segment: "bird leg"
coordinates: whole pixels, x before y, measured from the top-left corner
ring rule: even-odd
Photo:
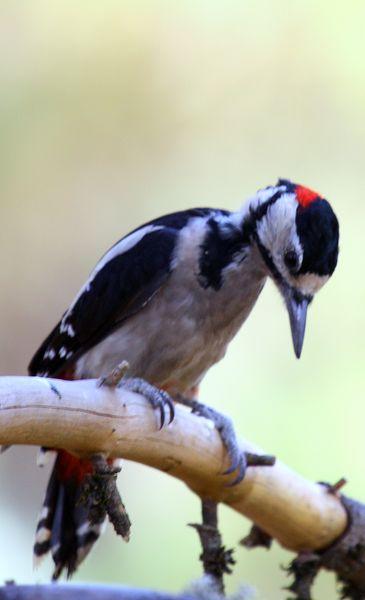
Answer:
[[[141,378],[131,378],[125,377],[129,367],[128,361],[123,361],[113,369],[111,373],[98,379],[97,387],[106,386],[113,388],[120,387],[129,391],[143,395],[155,411],[159,409],[160,417],[160,430],[164,425],[166,420],[169,425],[172,422],[175,414],[173,402],[168,393],[154,386]]]
[[[237,471],[237,476],[229,486],[234,486],[243,480],[247,466],[272,466],[275,462],[275,456],[257,455],[253,453],[246,453],[242,451],[239,445],[233,424],[231,419],[225,415],[206,405],[193,398],[178,394],[173,397],[178,402],[189,407],[193,413],[211,420],[214,424],[219,434],[224,447],[229,457],[230,465],[223,473],[225,476]]]
[[[228,469],[223,474],[227,475],[237,471],[237,475],[231,485],[239,483],[244,477],[247,465],[245,453],[240,449],[233,424],[230,418],[193,398],[189,398],[180,394],[175,396],[176,401],[192,409],[192,413],[207,418],[213,422],[218,432],[229,457],[230,465]]]
[[[217,503],[211,500],[202,499],[202,524],[190,524],[198,533],[202,548],[202,553],[199,557],[203,564],[204,573],[213,578],[216,583],[217,591],[222,594],[224,593],[223,575],[232,573],[232,567],[235,563],[233,556],[233,549],[226,549],[222,544],[222,539],[218,528]]]
[[[103,454],[95,454],[90,459],[93,465],[93,473],[89,475],[85,483],[81,502],[88,506],[89,512],[89,518],[91,523],[99,523],[103,521],[106,513],[117,534],[122,536],[125,541],[129,541],[131,523],[120,495],[116,484],[117,474],[121,471],[112,461],[108,461]]]
[[[126,378],[118,385],[129,391],[143,395],[152,407],[154,410],[158,409],[160,413],[160,425],[159,429],[162,429],[167,418],[167,424],[170,424],[174,420],[175,413],[173,401],[167,392],[152,385],[146,381],[140,378]]]

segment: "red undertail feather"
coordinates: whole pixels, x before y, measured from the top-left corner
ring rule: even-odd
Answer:
[[[65,482],[73,480],[79,484],[82,483],[87,475],[92,473],[93,469],[90,461],[85,459],[80,459],[63,450],[58,452],[58,459],[57,472],[60,481]]]

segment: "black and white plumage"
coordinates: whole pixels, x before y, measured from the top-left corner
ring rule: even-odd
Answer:
[[[30,374],[74,378],[99,377],[108,373],[124,359],[130,364],[129,376],[142,378],[173,395],[186,394],[198,386],[208,369],[224,356],[227,346],[250,313],[268,277],[272,278],[284,298],[289,314],[295,351],[299,358],[303,341],[307,307],[314,295],[332,274],[336,266],[338,251],[338,222],[328,202],[310,189],[280,179],[277,184],[261,190],[236,212],[207,208],[187,210],[156,219],[137,229],[115,244],[102,258],[68,310],[34,356],[29,367]],[[74,548],[63,564],[72,572],[77,564],[74,553],[80,550],[73,536]],[[59,524],[52,521],[47,526],[53,533]],[[74,522],[74,531],[84,525]],[[61,566],[56,562],[57,575]]]

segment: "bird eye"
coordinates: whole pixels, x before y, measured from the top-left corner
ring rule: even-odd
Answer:
[[[286,266],[290,272],[295,272],[298,270],[299,266],[299,259],[297,253],[293,250],[289,250],[285,253],[284,257],[284,261]]]

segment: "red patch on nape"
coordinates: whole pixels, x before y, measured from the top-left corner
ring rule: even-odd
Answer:
[[[308,207],[312,202],[322,197],[316,192],[310,189],[300,185],[296,185],[295,187],[295,191],[297,199],[299,204],[304,208]]]

